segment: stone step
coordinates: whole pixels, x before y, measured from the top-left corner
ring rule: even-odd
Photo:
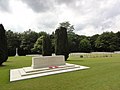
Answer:
[[[61,67],[52,69],[44,70],[39,71],[29,72],[26,73],[24,69],[20,69],[19,71],[21,75],[21,76],[25,76],[37,74],[50,72],[56,71],[67,70],[75,68],[80,68],[80,66],[78,65],[73,67],[68,66],[70,67]]]
[[[26,73],[23,68],[22,68],[18,70],[21,76],[25,74],[26,74]]]
[[[48,67],[44,68],[33,69],[32,67],[25,67],[23,68],[26,73],[35,72],[39,71],[48,70],[49,68]]]
[[[51,69],[49,67],[43,68],[34,69],[31,67],[25,67],[22,69],[24,69],[26,73],[34,72],[38,71],[49,70]],[[65,65],[57,66],[58,68],[67,67],[75,67],[75,65],[73,64],[66,63]]]
[[[50,75],[57,74],[61,73],[74,71],[79,70],[87,69],[91,67],[82,66],[78,65],[75,65],[75,67],[70,69],[71,68],[67,69],[58,70],[54,71],[55,70],[51,71],[46,72],[48,71],[44,72],[42,72],[42,73],[38,71],[37,72],[36,70],[37,74],[33,74],[36,72],[32,72],[32,74],[26,73],[24,69],[23,68],[15,69],[11,69],[10,72],[10,81],[14,81],[27,79],[39,77]],[[26,67],[30,69],[32,68],[30,67]],[[23,76],[21,75],[24,74]],[[31,73],[31,72],[30,71],[30,73]],[[28,74],[28,75],[27,76],[27,74]]]

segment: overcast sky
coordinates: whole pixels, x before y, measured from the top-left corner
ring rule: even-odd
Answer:
[[[120,31],[120,0],[0,0],[0,24],[1,22],[4,26],[6,30],[10,30],[9,29],[15,32],[21,32],[31,29],[37,32],[44,31],[48,33],[55,31],[55,30],[61,22],[68,21],[75,27],[75,33],[79,34],[80,35],[85,35],[90,36],[96,34],[100,34],[103,32],[107,31],[111,31],[115,32]]]

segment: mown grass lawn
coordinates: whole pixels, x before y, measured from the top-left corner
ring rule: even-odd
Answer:
[[[113,57],[109,57],[103,58],[104,57],[96,58],[81,58],[73,56],[69,58],[68,63],[72,63],[82,65],[88,66],[91,68],[89,69],[83,70],[71,72],[59,74],[48,76],[41,77],[32,79],[25,80],[13,82],[9,82],[9,70],[15,68],[19,68],[29,66],[31,65],[31,57],[9,57],[8,61],[4,63],[4,66],[0,67],[0,90],[120,90],[120,54],[116,54],[118,55],[113,55]]]

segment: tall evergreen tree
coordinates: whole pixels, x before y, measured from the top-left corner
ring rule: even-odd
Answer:
[[[51,40],[49,35],[45,35],[44,37],[43,35],[42,48],[42,55],[45,56],[51,56],[52,54],[52,47]]]
[[[55,47],[55,54],[58,55],[64,55],[65,56],[65,60],[67,60],[69,54],[68,47],[68,40],[67,33],[67,29],[63,27],[58,28],[60,29],[56,29],[55,34],[55,40],[56,38]]]
[[[0,64],[1,66],[3,62],[4,62],[8,59],[8,55],[7,42],[5,32],[5,30],[2,24],[0,24]]]

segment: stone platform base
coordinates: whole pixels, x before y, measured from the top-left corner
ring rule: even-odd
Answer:
[[[10,82],[20,80],[32,78],[44,76],[49,75],[61,73],[68,72],[72,71],[86,69],[90,67],[83,66],[72,64],[65,63],[67,64],[59,66],[53,67],[52,66],[50,67],[42,68],[34,69],[31,67],[27,67],[16,69],[11,69],[10,72]]]

